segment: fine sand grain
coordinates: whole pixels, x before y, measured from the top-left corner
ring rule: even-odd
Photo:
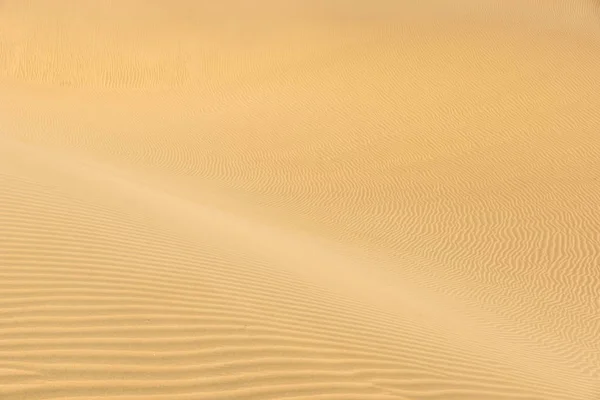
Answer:
[[[0,0],[0,400],[60,399],[179,400],[207,399],[600,400],[600,3],[590,0],[305,0],[223,0]]]

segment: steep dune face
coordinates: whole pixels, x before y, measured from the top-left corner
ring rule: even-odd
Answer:
[[[257,5],[233,0],[212,4],[190,1],[1,1],[0,11],[0,399],[119,399],[592,399],[600,393],[600,73],[600,21],[596,4],[585,1],[280,2],[261,0]]]

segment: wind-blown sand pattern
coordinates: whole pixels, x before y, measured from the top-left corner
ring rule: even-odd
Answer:
[[[181,400],[186,399],[429,399],[558,399],[599,400],[600,396],[600,4],[590,0],[552,0],[290,1],[0,0],[0,400],[59,399]]]

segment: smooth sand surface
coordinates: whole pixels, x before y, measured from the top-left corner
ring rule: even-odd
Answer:
[[[599,400],[600,392],[600,4],[591,0],[371,0],[209,1],[200,0],[0,0],[0,400],[93,399],[152,400],[214,399]]]

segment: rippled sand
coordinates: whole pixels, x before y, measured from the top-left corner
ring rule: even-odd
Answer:
[[[598,400],[600,389],[600,4],[592,0],[251,1],[139,0],[1,0],[0,5],[0,400],[62,399],[177,400],[207,399]]]

